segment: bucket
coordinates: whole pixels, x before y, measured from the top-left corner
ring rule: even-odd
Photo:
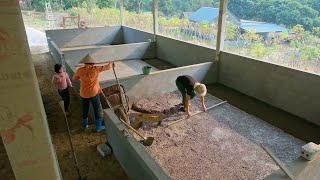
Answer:
[[[152,67],[148,66],[145,66],[141,69],[143,70],[143,74],[146,75],[150,74]]]

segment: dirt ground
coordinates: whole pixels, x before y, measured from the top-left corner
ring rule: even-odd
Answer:
[[[142,126],[138,130],[146,136],[152,136],[156,138],[154,144],[146,149],[172,179],[177,179],[262,179],[279,168],[260,146],[260,144],[264,144],[268,146],[282,162],[287,163],[297,158],[300,147],[305,143],[285,133],[281,130],[267,123],[228,104],[224,104],[183,122],[167,127],[167,124],[182,118],[186,116],[184,112],[179,111],[177,107],[181,100],[179,93],[175,92],[162,96],[144,99],[139,100],[133,105],[134,109],[145,112],[154,113],[161,113],[167,115],[163,118],[157,119],[160,121],[159,126],[152,126],[153,122],[149,122],[149,129]],[[201,111],[201,104],[199,98],[192,99],[191,108],[192,113]],[[222,101],[208,94],[205,99],[207,108]],[[140,121],[140,118],[136,116],[136,120]]]
[[[98,144],[106,142],[105,131],[98,133],[94,132],[94,125],[90,125],[90,131],[82,132],[81,129],[81,117],[80,100],[72,91],[71,95],[70,110],[72,116],[68,120],[72,135],[72,139],[80,167],[81,175],[87,179],[128,179],[125,173],[116,159],[113,155],[105,157],[104,158],[97,152],[96,147]],[[33,56],[33,61],[36,72],[47,117],[53,142],[59,162],[61,172],[64,179],[76,179],[77,175],[76,170],[72,156],[71,149],[69,144],[67,131],[62,111],[58,103],[60,97],[54,88],[51,83],[51,79],[53,72],[54,60],[47,54],[38,54]]]

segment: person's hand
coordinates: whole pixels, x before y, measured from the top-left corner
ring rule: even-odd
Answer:
[[[187,118],[189,119],[191,116],[191,112],[189,110],[187,113]]]
[[[207,108],[205,107],[203,107],[203,112],[206,112],[207,110]]]

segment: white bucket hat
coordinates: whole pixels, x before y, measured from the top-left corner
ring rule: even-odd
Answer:
[[[195,91],[197,95],[201,96],[205,96],[207,92],[207,89],[205,85],[200,83],[195,83],[194,87],[194,91]]]

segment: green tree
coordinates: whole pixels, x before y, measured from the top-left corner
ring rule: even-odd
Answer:
[[[96,3],[96,5],[100,8],[109,8],[114,7],[114,0],[97,0]]]
[[[166,16],[170,16],[174,14],[175,12],[174,13],[174,8],[172,0],[161,0],[158,2],[159,10],[160,11]]]

